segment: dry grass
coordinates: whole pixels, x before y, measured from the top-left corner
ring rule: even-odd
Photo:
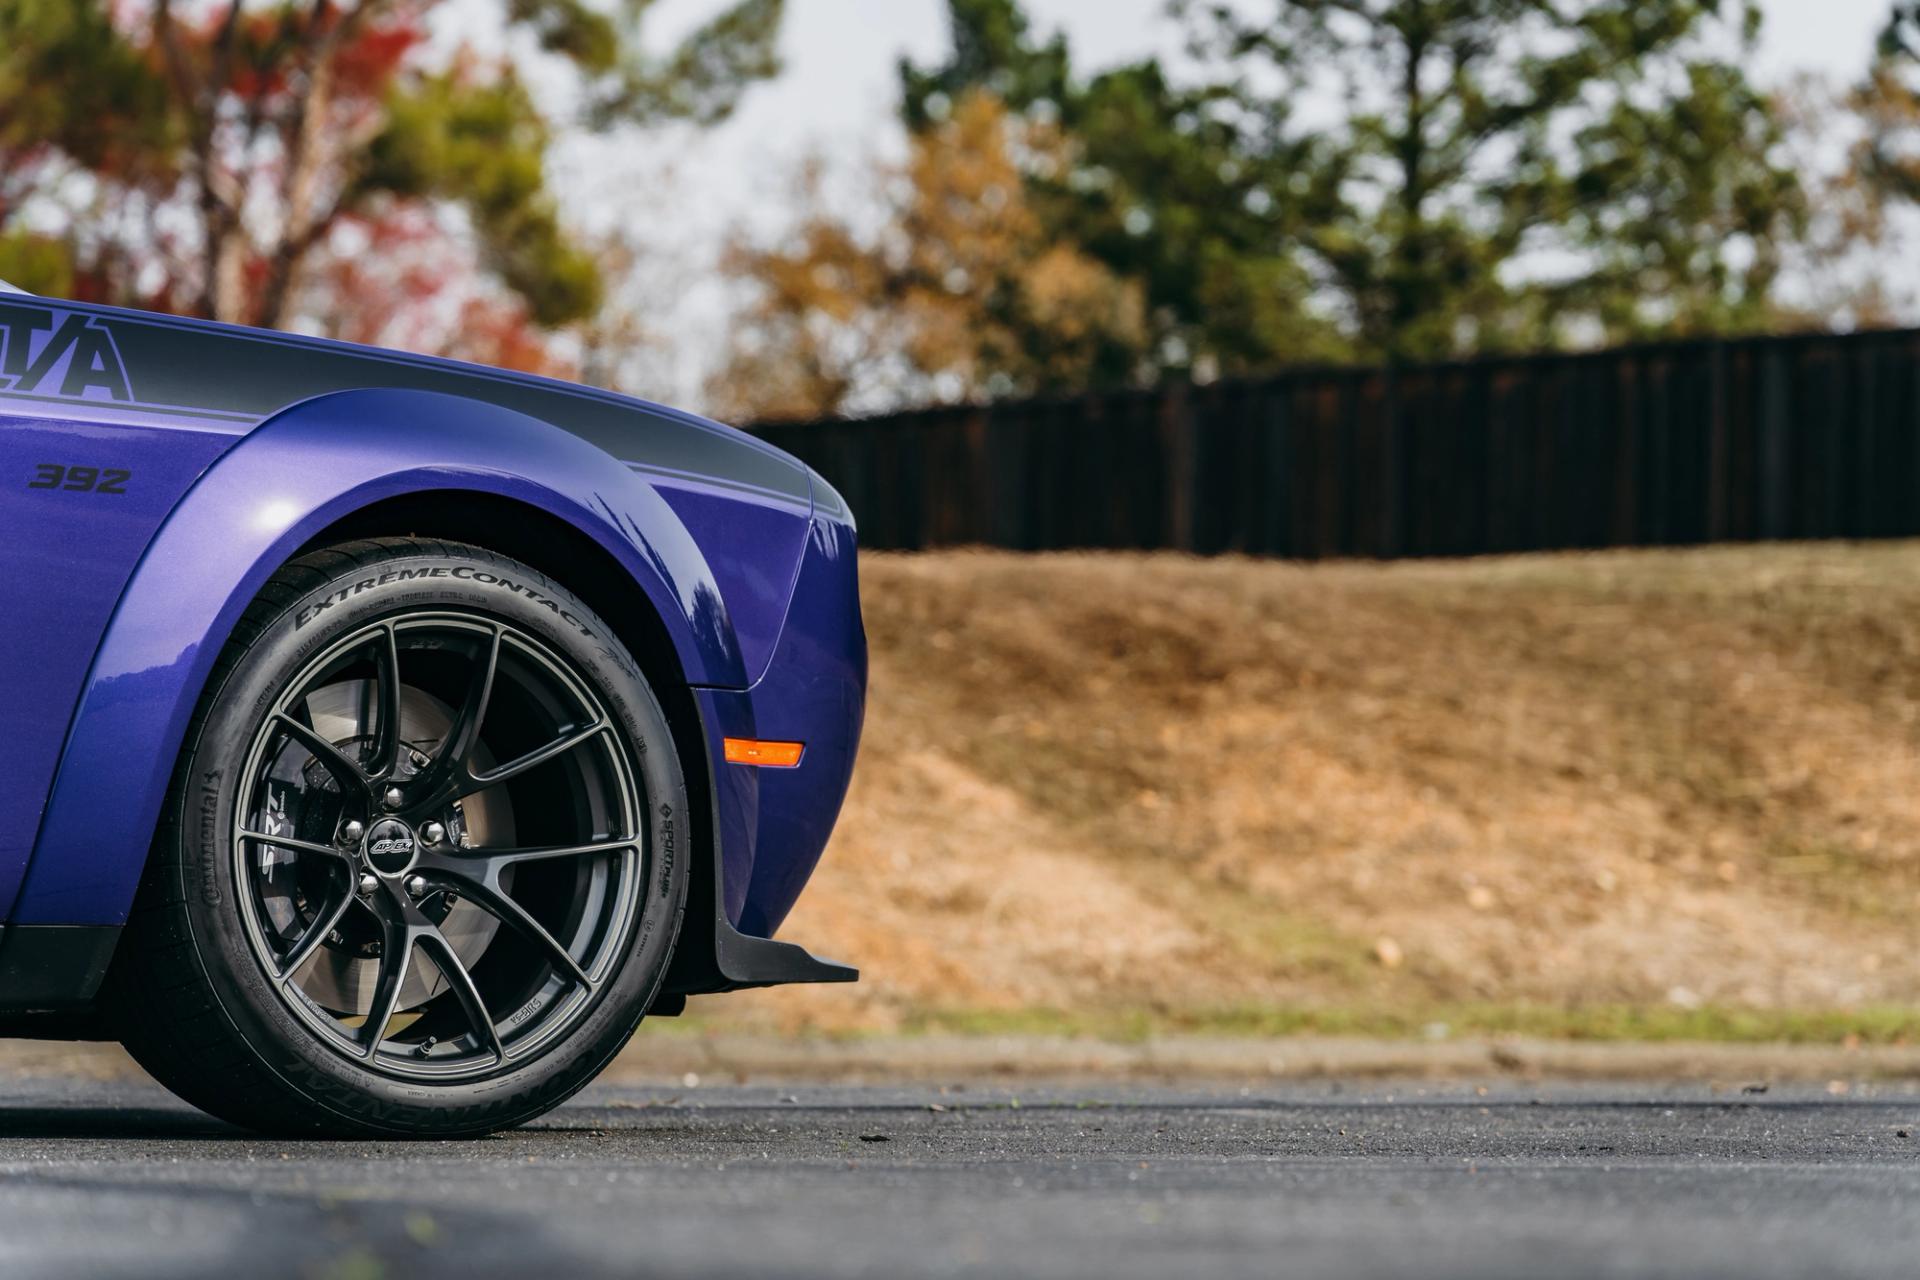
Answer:
[[[1417,1026],[1432,1018],[1478,1023],[1589,1015],[1603,1031],[1629,1007],[1642,1019],[1810,1018],[1920,1004],[1920,545],[1726,548],[1387,565],[1312,566],[1157,555],[868,555],[863,581],[874,660],[868,737],[845,817],[816,881],[782,933],[865,968],[861,987],[750,994],[695,1005],[703,1024],[864,1029],[1040,1021],[1065,1010],[1071,1025]]]

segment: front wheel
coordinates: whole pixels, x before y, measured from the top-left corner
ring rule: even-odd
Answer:
[[[633,659],[586,604],[536,571],[472,547],[387,538],[304,555],[272,578],[235,630],[190,727],[168,810],[109,982],[109,1001],[128,1049],[160,1082],[199,1107],[241,1125],[277,1132],[378,1136],[464,1136],[513,1125],[551,1109],[589,1081],[626,1042],[657,990],[677,934],[686,895],[686,859],[673,857],[687,793],[664,713]]]

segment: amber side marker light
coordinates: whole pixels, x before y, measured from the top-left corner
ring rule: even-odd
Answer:
[[[787,768],[798,767],[804,751],[804,744],[797,742],[763,741],[728,737],[724,739],[725,761],[734,764]]]

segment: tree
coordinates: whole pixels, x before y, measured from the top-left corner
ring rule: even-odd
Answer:
[[[1886,269],[1903,254],[1903,229],[1895,213],[1902,199],[1881,177],[1875,153],[1904,116],[1910,126],[1919,118],[1900,103],[1898,85],[1877,66],[1860,84],[1836,83],[1808,72],[1794,77],[1778,90],[1776,111],[1784,133],[1786,161],[1804,189],[1807,210],[1804,230],[1788,248],[1775,307],[1781,328],[1860,329],[1892,326],[1913,313],[1916,297],[1907,274]]]
[[[902,67],[903,120],[920,128],[969,84],[994,88],[1018,111],[1058,122],[1074,161],[1061,181],[1032,177],[1034,203],[1049,230],[1145,288],[1152,339],[1146,360],[1156,371],[1237,372],[1322,358],[1419,358],[1763,326],[1775,318],[1774,283],[1806,217],[1805,195],[1781,153],[1780,120],[1739,68],[1756,41],[1758,14],[1741,0],[1175,0],[1194,60],[1177,81],[1155,60],[1080,79],[1061,38],[1036,39],[1016,0],[949,0],[955,50],[936,68]]]
[[[1878,34],[1869,68],[1857,83],[1839,86],[1807,75],[1790,82],[1780,100],[1795,168],[1809,188],[1809,228],[1790,267],[1799,317],[1809,325],[1867,328],[1910,322],[1920,299],[1907,273],[1887,271],[1888,262],[1904,260],[1913,228],[1912,210],[1920,201],[1920,0],[1899,0]]]
[[[737,242],[728,255],[728,270],[755,286],[755,299],[741,319],[734,354],[708,389],[716,412],[742,418],[814,417],[869,403],[1036,393],[1118,381],[1129,375],[1145,337],[1142,294],[1073,245],[1048,235],[1029,198],[1026,175],[1049,172],[1058,162],[1058,135],[1011,119],[998,97],[970,89],[947,114],[912,136],[909,162],[885,175],[882,226],[870,237],[821,205],[819,169],[803,174],[801,193],[811,212],[784,243],[768,248]]]
[[[1920,0],[1896,0],[1875,45],[1874,57],[1864,81],[1856,88],[1852,100],[1865,128],[1856,154],[1859,170],[1883,196],[1902,201],[1920,201]]]
[[[1218,85],[1176,86],[1156,59],[1123,66],[1083,81],[1074,75],[1064,37],[1036,38],[1017,0],[948,0],[953,53],[933,69],[901,63],[902,118],[910,130],[924,130],[972,88],[999,95],[1020,117],[1056,129],[1061,163],[1027,175],[1031,201],[1048,234],[1076,246],[1144,290],[1147,323],[1132,373],[1246,373],[1284,361],[1334,360],[1351,354],[1349,343],[1315,304],[1316,282],[1295,250],[1307,209],[1295,196],[1291,179],[1307,160],[1314,138],[1286,135],[1283,102],[1261,111],[1229,110],[1228,92]]]
[[[15,270],[78,294],[240,322],[284,326],[294,321],[303,286],[325,294],[332,245],[342,233],[362,250],[424,234],[423,207],[461,209],[478,256],[518,313],[546,328],[591,314],[601,294],[594,259],[569,238],[544,175],[551,128],[513,65],[462,54],[436,62],[427,45],[442,0],[7,0],[0,4],[0,275]],[[710,123],[726,116],[746,87],[778,70],[773,46],[784,0],[739,0],[664,57],[646,57],[639,36],[651,0],[629,0],[611,12],[582,0],[496,0],[497,21],[530,32],[539,48],[568,72],[579,92],[579,125],[600,128],[674,118]],[[65,224],[52,235],[42,229],[50,212]]]
[[[1868,236],[1876,244],[1886,237],[1885,222],[1890,211],[1920,205],[1920,0],[1897,0],[1876,42],[1875,55],[1866,75],[1846,99],[1858,128],[1847,173],[1853,191],[1863,203]]]
[[[1783,245],[1796,235],[1804,209],[1799,185],[1778,159],[1779,130],[1769,105],[1736,64],[1754,48],[1760,15],[1739,0],[1269,0],[1261,19],[1234,5],[1177,0],[1227,110],[1272,122],[1280,138],[1306,143],[1290,180],[1306,212],[1301,251],[1332,288],[1360,351],[1396,358],[1428,358],[1518,346],[1558,345],[1583,334],[1608,338],[1749,328],[1766,322]],[[1293,104],[1317,100],[1343,104],[1338,122],[1312,132],[1290,123]]]

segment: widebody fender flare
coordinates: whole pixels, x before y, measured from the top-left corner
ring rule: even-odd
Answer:
[[[461,491],[520,501],[560,518],[595,540],[630,572],[665,626],[688,684],[741,688],[746,682],[738,644],[712,571],[688,530],[645,476],[596,446],[549,423],[499,406],[436,392],[383,389],[339,392],[303,402],[267,421],[217,460],[179,502],[143,554],[103,635],[74,717],[24,883],[11,915],[16,924],[120,924],[127,916],[194,707],[240,615],[273,573],[319,533],[358,510],[409,494]]]

